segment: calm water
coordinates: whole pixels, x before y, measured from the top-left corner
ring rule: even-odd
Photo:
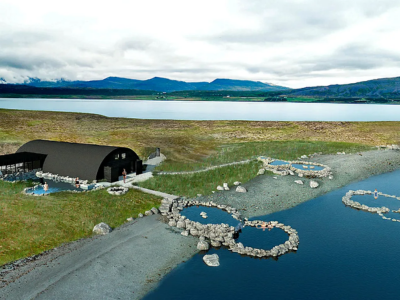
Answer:
[[[83,189],[77,188],[76,188],[74,184],[62,182],[57,182],[47,179],[43,180],[48,183],[49,187],[48,191],[46,193],[44,190],[42,186],[41,186],[36,189],[35,189],[33,193],[38,194],[46,194],[58,192],[68,190],[72,190],[83,191]]]
[[[201,101],[160,101],[128,100],[92,100],[70,99],[14,99],[0,98],[0,108],[30,110],[76,112],[91,113],[99,114],[111,117],[120,117],[146,119],[204,120],[231,120],[276,121],[400,121],[400,105],[339,104],[290,103],[282,102],[278,103],[264,102],[223,102]]]
[[[181,215],[185,216],[189,219],[196,222],[200,222],[202,224],[219,224],[223,223],[234,227],[240,222],[235,219],[227,212],[220,209],[214,207],[196,206],[192,206],[184,209],[181,213]],[[207,213],[207,218],[203,218],[200,214],[202,212]]]
[[[292,164],[293,167],[298,169],[305,170],[312,170],[316,171],[323,170],[324,168],[320,166],[313,165],[304,165],[308,167],[309,168],[304,168],[302,164]],[[285,161],[276,160],[273,162],[269,164],[273,165],[288,165],[289,163]],[[315,168],[311,169],[310,169],[310,166],[312,166]]]
[[[400,223],[384,220],[377,215],[352,209],[343,205],[341,201],[342,196],[350,189],[377,190],[387,194],[400,196],[400,171],[376,176],[335,191],[302,204],[295,208],[255,219],[267,221],[275,220],[291,226],[299,232],[300,244],[297,252],[284,255],[276,259],[258,259],[240,256],[225,249],[211,249],[208,254],[217,253],[220,258],[220,267],[207,267],[202,260],[203,254],[198,254],[188,261],[181,264],[163,279],[158,288],[147,295],[145,299],[202,299],[336,299],[399,299],[400,271]],[[279,239],[288,237],[272,236],[271,232],[254,229],[243,232],[240,238],[244,245],[252,246],[262,240],[275,240],[280,243]],[[370,196],[355,196],[352,199],[371,206],[387,206],[394,209],[400,208],[400,200],[379,196],[377,201]]]
[[[309,168],[304,168],[302,164],[292,164],[292,166],[298,169],[305,170],[310,170],[316,171],[323,170],[324,168],[324,167],[312,165],[308,165],[308,164],[304,166],[306,166]],[[310,167],[310,166],[314,166],[314,167],[312,170]]]

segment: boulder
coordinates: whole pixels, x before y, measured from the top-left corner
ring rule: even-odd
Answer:
[[[214,254],[210,255],[206,255],[203,257],[203,261],[209,266],[216,267],[220,265],[219,260],[219,256],[217,254]]]
[[[223,185],[224,189],[229,188],[228,183],[223,183]]]
[[[142,218],[143,216],[142,212],[141,214],[140,212],[138,215],[139,218]]]
[[[217,190],[220,190],[221,191],[225,189],[223,187],[219,185],[218,187],[217,185]]]
[[[153,215],[153,212],[150,210],[146,211],[145,210],[145,214],[146,216]]]
[[[294,182],[298,184],[303,185],[303,181],[301,180],[295,180]]]
[[[235,185],[237,186],[241,184],[241,182],[237,181],[235,181],[234,184]]]
[[[205,250],[203,251],[209,250],[209,243],[204,240],[202,240],[204,241],[200,240],[197,245],[197,249],[200,250]]]
[[[107,224],[103,222],[94,226],[93,231],[95,234],[99,234],[104,235],[110,233],[112,231],[111,227]]]
[[[319,186],[318,182],[311,180],[310,183],[310,187],[313,188],[317,188]]]
[[[261,175],[265,174],[265,169],[260,169],[257,174],[257,175]]]
[[[128,222],[133,221],[133,217],[129,217],[128,219],[127,217],[127,221],[130,221]]]
[[[155,207],[154,207],[150,210],[154,213],[152,214],[158,214],[161,212]]]
[[[246,193],[247,191],[247,189],[245,187],[241,186],[237,186],[236,191],[237,192]]]

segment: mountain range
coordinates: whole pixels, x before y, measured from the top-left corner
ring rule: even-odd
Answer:
[[[238,80],[226,79],[217,79],[211,82],[189,82],[173,80],[165,78],[156,77],[146,80],[140,80],[117,77],[109,77],[102,80],[82,81],[67,81],[62,79],[57,81],[45,81],[35,78],[31,78],[24,83],[24,85],[35,87],[80,88],[103,89],[124,89],[147,90],[162,92],[187,91],[191,90],[214,91],[224,90],[225,91],[280,91],[287,90],[288,88],[271,84],[259,82],[259,81]]]
[[[400,77],[395,77],[393,78],[384,78],[365,81],[356,83],[348,84],[310,87],[292,90],[287,94],[291,96],[302,96],[325,97],[340,97],[355,98],[359,97],[382,98],[400,98]]]

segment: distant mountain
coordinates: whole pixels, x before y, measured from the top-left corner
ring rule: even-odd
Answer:
[[[227,79],[217,79],[209,83],[198,88],[200,90],[205,90],[214,91],[218,90],[231,91],[276,91],[287,90],[288,88],[260,82],[260,81],[237,80]]]
[[[216,79],[210,83],[206,82],[189,82],[173,80],[165,78],[156,77],[146,80],[139,80],[116,77],[109,77],[102,80],[82,81],[67,81],[63,79],[55,81],[43,81],[37,78],[31,78],[23,83],[25,85],[35,87],[80,88],[103,89],[125,89],[148,90],[163,92],[186,91],[194,90],[211,91],[218,91],[222,90],[229,91],[277,91],[286,90],[287,88],[264,83],[257,81],[236,80],[228,79]],[[0,83],[4,83],[0,79]]]
[[[327,97],[345,97],[350,98],[354,97],[385,98],[391,97],[400,98],[400,77],[393,78],[386,78],[370,80],[356,83],[339,85],[334,85],[313,87],[309,87],[293,90],[287,94],[293,96],[304,96]]]
[[[188,90],[196,90],[200,86],[208,83],[206,82],[198,82],[190,83],[182,81],[172,80],[166,78],[154,77],[154,78],[147,80],[142,81],[135,85],[135,88],[141,90],[153,90],[163,92],[185,91]]]

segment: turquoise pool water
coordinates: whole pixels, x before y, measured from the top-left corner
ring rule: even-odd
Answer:
[[[266,221],[275,220],[295,228],[299,232],[300,243],[298,251],[286,254],[276,259],[261,259],[244,256],[229,251],[224,247],[209,250],[207,254],[217,253],[220,258],[220,267],[207,267],[203,261],[203,254],[196,255],[188,261],[181,264],[165,277],[156,289],[148,294],[144,299],[182,299],[201,300],[206,299],[294,299],[349,299],[399,299],[400,271],[399,251],[400,247],[400,223],[384,220],[376,214],[356,210],[345,206],[340,200],[349,189],[377,190],[387,194],[400,196],[400,171],[395,171],[352,184],[287,210],[254,219]],[[245,244],[263,247],[263,242],[269,240],[274,244],[286,236],[272,236],[273,232],[262,232],[262,230],[245,228],[239,238]],[[373,206],[385,206],[394,209],[400,208],[400,200],[380,196],[377,200],[370,196],[352,196],[354,200]]]
[[[314,165],[310,165],[306,164],[308,165],[298,164],[292,164],[293,167],[299,169],[304,170],[308,170],[319,171],[324,169],[324,167]],[[312,169],[309,167],[311,166],[315,167]],[[307,166],[307,168],[302,167],[304,166]]]
[[[62,191],[71,190],[82,191],[84,190],[80,188],[76,188],[75,184],[73,184],[62,182],[57,182],[50,180],[46,179],[45,182],[47,182],[49,186],[49,187],[48,191],[45,192],[43,188],[43,186],[39,186],[32,192],[35,194],[48,194]]]

